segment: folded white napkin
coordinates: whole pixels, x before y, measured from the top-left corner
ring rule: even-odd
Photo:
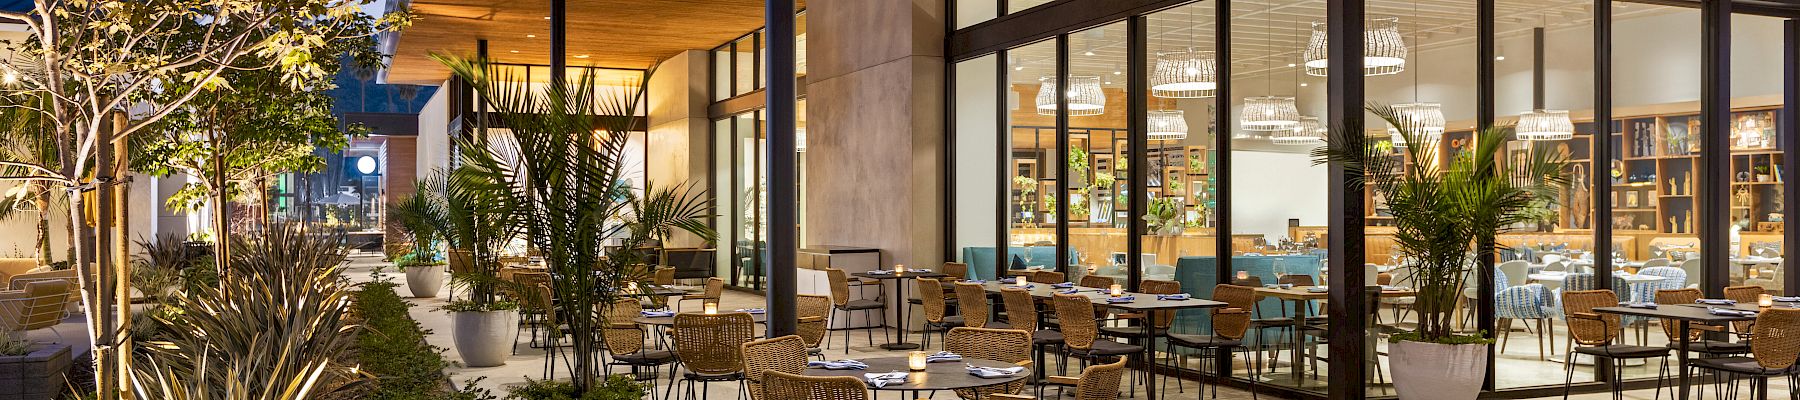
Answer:
[[[965,369],[971,374],[983,378],[996,378],[1011,377],[1023,372],[1026,368],[1017,366],[1005,368],[981,367],[976,367],[972,366]]]
[[[878,388],[882,388],[889,384],[904,383],[907,379],[907,373],[903,372],[891,372],[889,373],[864,373],[865,379],[869,384]]]
[[[1014,285],[1010,285],[1006,287],[1008,288],[1023,289],[1029,289],[1034,288],[1035,285],[1031,284],[1027,284],[1022,286]]]
[[[1782,302],[1800,302],[1800,296],[1773,296],[1772,299],[1773,301]]]
[[[743,312],[753,314],[761,314],[767,312],[762,308],[741,308],[733,311],[737,312]]]
[[[1730,309],[1726,308],[1709,307],[1708,309],[1709,313],[1716,315],[1729,316],[1755,316],[1757,312],[1746,310]]]
[[[888,270],[872,270],[867,272],[867,274],[874,275],[885,275],[894,273],[894,271]]]
[[[831,370],[847,370],[851,369],[860,370],[868,368],[867,364],[856,360],[839,360],[835,361],[808,361],[808,368],[821,368]]]
[[[985,283],[986,281],[978,279],[967,279],[962,282],[968,283],[979,284]]]
[[[1657,309],[1658,305],[1653,302],[1620,302],[1619,305],[1630,308]]]
[[[642,317],[667,317],[675,315],[675,313],[671,311],[663,310],[647,310],[640,313]]]
[[[1069,282],[1064,282],[1062,283],[1057,283],[1051,284],[1052,287],[1057,288],[1070,288],[1074,287],[1074,284]]]
[[[927,356],[927,362],[929,363],[962,361],[963,357],[958,354],[946,351],[941,351]]]
[[[1107,298],[1107,303],[1127,303],[1135,301],[1135,296],[1127,296],[1115,297],[1111,297]]]
[[[1330,290],[1326,287],[1310,287],[1305,290],[1310,293],[1325,293]]]
[[[1734,305],[1738,303],[1734,300],[1726,299],[1706,299],[1697,299],[1696,303],[1702,304],[1717,305]]]
[[[1157,300],[1187,300],[1191,298],[1190,294],[1184,293],[1176,294],[1157,295]]]

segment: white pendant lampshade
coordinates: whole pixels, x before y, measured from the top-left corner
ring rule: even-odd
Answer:
[[[1317,117],[1303,116],[1294,129],[1272,132],[1270,139],[1272,143],[1280,145],[1316,145],[1323,144],[1326,132],[1326,128]]]
[[[802,153],[806,151],[806,131],[804,127],[796,128],[795,143],[796,152]]]
[[[1441,104],[1435,103],[1406,103],[1393,106],[1401,123],[1405,125],[1412,134],[1428,142],[1435,142],[1441,138],[1445,130],[1446,121],[1441,108]],[[1388,130],[1395,147],[1399,148],[1408,146],[1407,142],[1396,127],[1390,126]]]
[[[1086,116],[1099,115],[1104,113],[1105,95],[1101,88],[1101,79],[1097,76],[1068,76],[1070,88],[1067,92],[1068,116]],[[1055,115],[1057,110],[1057,80],[1053,77],[1040,78],[1040,89],[1036,98],[1037,113],[1041,115]]]
[[[1188,132],[1188,126],[1185,120],[1183,110],[1153,110],[1148,112],[1147,129],[1146,137],[1151,140],[1177,140],[1186,139]]]
[[[1537,109],[1532,111],[1521,114],[1515,127],[1516,135],[1519,140],[1536,141],[1544,141],[1567,140],[1573,138],[1574,130],[1573,124],[1566,110],[1551,110]]]
[[[1214,96],[1217,86],[1216,59],[1212,52],[1203,51],[1196,47],[1191,47],[1183,51],[1159,55],[1150,78],[1152,95],[1159,98],[1204,98]]]
[[[1274,131],[1291,130],[1298,124],[1300,116],[1296,106],[1294,97],[1262,96],[1245,98],[1245,103],[1240,116],[1240,124],[1245,130],[1256,131]]]
[[[1365,44],[1363,62],[1365,76],[1389,75],[1404,71],[1408,55],[1406,44],[1399,30],[1398,19],[1393,17],[1371,19],[1366,25],[1364,34]],[[1322,22],[1313,22],[1311,37],[1303,54],[1305,71],[1309,76],[1328,76],[1328,44],[1326,24]]]

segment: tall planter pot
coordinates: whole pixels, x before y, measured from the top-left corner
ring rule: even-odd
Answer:
[[[67,373],[71,366],[71,346],[62,344],[47,344],[40,346],[30,353],[22,356],[0,356],[0,399],[55,399],[67,387]]]
[[[452,312],[454,344],[465,365],[469,367],[489,367],[503,365],[513,349],[514,332],[517,328],[519,317],[517,310],[501,310],[499,311],[466,311]]]
[[[445,278],[444,264],[436,263],[432,264],[412,265],[404,268],[408,289],[414,298],[428,298],[437,296],[444,284]]]
[[[1402,399],[1473,400],[1479,395],[1486,372],[1486,344],[1444,344],[1410,341],[1400,341],[1389,346],[1395,388]]]

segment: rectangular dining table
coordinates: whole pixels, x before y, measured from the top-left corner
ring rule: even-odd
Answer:
[[[1145,315],[1145,320],[1143,326],[1145,339],[1143,361],[1147,372],[1145,385],[1148,400],[1157,400],[1154,367],[1155,363],[1154,344],[1155,337],[1153,329],[1157,325],[1158,311],[1169,311],[1185,309],[1212,308],[1226,307],[1227,303],[1204,299],[1191,298],[1184,300],[1166,300],[1158,299],[1156,294],[1128,292],[1123,294],[1135,298],[1130,302],[1116,303],[1108,301],[1108,289],[1076,286],[1068,288],[1055,288],[1050,284],[1034,283],[1025,288],[1033,298],[1053,298],[1060,290],[1077,289],[1076,293],[1089,298],[1095,305]],[[1018,288],[1009,280],[1004,282],[1000,281],[987,281],[982,284],[987,292],[996,293],[1005,288]]]
[[[1757,317],[1753,315],[1747,316],[1717,315],[1709,312],[1705,304],[1665,304],[1653,309],[1620,306],[1595,308],[1594,312],[1657,318],[1678,321],[1678,332],[1680,347],[1676,348],[1678,372],[1677,383],[1680,387],[1676,392],[1679,400],[1689,399],[1687,367],[1688,351],[1684,351],[1691,345],[1691,338],[1689,334],[1691,323],[1696,322],[1712,325],[1722,325],[1729,322],[1738,321],[1753,320]],[[1742,306],[1735,306],[1728,308],[1749,309]]]

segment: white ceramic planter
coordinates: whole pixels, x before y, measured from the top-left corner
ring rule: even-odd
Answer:
[[[514,334],[519,318],[517,310],[506,310],[502,311],[470,312],[452,312],[454,345],[465,365],[469,367],[489,367],[503,365],[512,352]]]
[[[1479,394],[1486,371],[1485,344],[1453,345],[1407,341],[1389,344],[1391,367],[1395,386],[1400,399],[1475,400]]]
[[[444,264],[431,264],[429,265],[415,265],[404,268],[408,288],[414,298],[425,298],[436,297],[443,286],[445,279]]]

